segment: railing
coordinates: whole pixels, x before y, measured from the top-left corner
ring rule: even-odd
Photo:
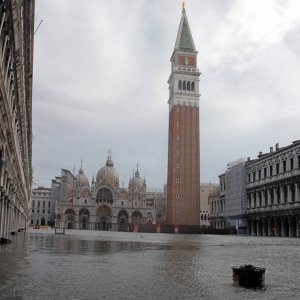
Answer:
[[[282,179],[286,179],[297,175],[300,175],[300,169],[295,169],[293,170],[287,171],[283,173],[278,174],[271,177],[264,178],[256,181],[255,182],[247,183],[247,188],[250,188],[262,185],[273,182],[278,181]]]

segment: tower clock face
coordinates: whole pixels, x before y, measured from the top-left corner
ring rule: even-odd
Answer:
[[[185,66],[196,67],[196,58],[194,56],[190,55],[178,55],[177,60],[179,65]]]

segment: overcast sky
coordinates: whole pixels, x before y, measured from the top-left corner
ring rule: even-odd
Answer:
[[[167,178],[168,110],[168,78],[170,74],[170,59],[174,46],[181,16],[181,0],[85,0],[37,0],[36,4],[35,25],[44,20],[35,35],[33,100],[33,148],[34,186],[41,185],[50,186],[52,177],[59,176],[62,167],[73,171],[74,162],[77,174],[82,157],[84,172],[90,180],[106,162],[108,149],[112,148],[112,158],[120,176],[126,187],[138,160],[141,176],[146,177],[147,187],[162,188]],[[200,116],[201,182],[218,182],[218,175],[225,171],[227,162],[249,156],[254,159],[260,151],[266,152],[278,142],[280,146],[284,146],[300,138],[299,126],[300,106],[300,1],[252,0],[186,0],[186,11],[198,55],[198,66],[200,70]]]

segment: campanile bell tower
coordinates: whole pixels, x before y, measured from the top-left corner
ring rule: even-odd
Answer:
[[[184,6],[183,9],[175,46],[171,59],[171,73],[168,81],[169,87],[169,130],[168,153],[167,203],[167,223],[174,225],[180,229],[180,225],[187,225],[200,226],[200,159],[199,142],[200,138],[199,133],[199,79],[200,73],[197,67],[197,54],[189,26]]]

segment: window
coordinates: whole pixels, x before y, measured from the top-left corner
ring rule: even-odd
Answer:
[[[43,202],[43,208],[45,208],[45,204],[46,204],[44,200]]]
[[[254,170],[253,175],[253,181],[256,181],[256,174]]]
[[[290,158],[290,170],[293,170],[294,168],[294,159],[292,158]]]
[[[45,214],[45,209],[43,209],[43,214]]]
[[[288,191],[287,190],[287,186],[284,186],[283,190],[284,194],[284,200],[283,198],[285,204],[287,201],[287,197]]]
[[[34,209],[32,209],[32,213],[34,213]]]
[[[179,183],[179,179],[177,177],[176,182],[177,183]]]
[[[262,205],[262,195],[260,191],[258,195],[259,195],[259,207],[263,206]]]
[[[273,176],[273,166],[270,166],[270,176]]]
[[[183,81],[183,90],[186,90],[186,81]]]
[[[33,199],[32,203],[32,207],[36,206],[35,205],[35,201]]]
[[[262,179],[261,178],[261,170],[258,170],[258,180]]]
[[[270,191],[270,200],[272,206],[274,203],[274,191],[272,188]]]
[[[179,198],[179,193],[176,193],[176,198]]]
[[[190,82],[187,82],[187,90],[190,91]]]
[[[283,172],[286,172],[286,161],[283,161]]]
[[[50,200],[48,203],[48,208],[50,208]]]
[[[37,213],[39,213],[39,209],[38,208]]]
[[[267,168],[264,168],[264,178],[268,177],[267,176]]]
[[[276,166],[276,174],[279,174],[279,163],[277,163]]]
[[[277,203],[280,203],[281,202],[281,198],[280,200],[281,197],[280,196],[281,192],[280,194],[280,188],[279,186],[276,190],[277,196]]]
[[[193,81],[191,84],[191,90],[194,91],[195,90],[195,86]]]
[[[40,206],[40,201],[38,201],[38,209]]]
[[[298,169],[300,169],[300,156],[298,156]]]
[[[248,174],[248,183],[250,183],[250,174]]]
[[[50,210],[48,210],[48,214],[50,214]]]
[[[179,80],[178,85],[178,89],[181,90],[182,90],[182,82],[183,81]]]
[[[179,163],[177,163],[176,166],[176,168],[179,168]]]
[[[268,204],[268,195],[267,190],[264,191],[264,195],[265,201],[264,206],[267,206]]]

